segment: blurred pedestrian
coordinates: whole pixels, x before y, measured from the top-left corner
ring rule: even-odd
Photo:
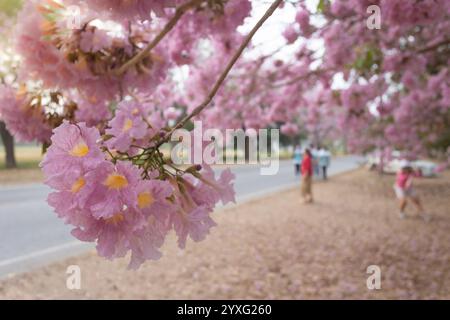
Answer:
[[[319,170],[321,170],[323,180],[327,180],[327,170],[330,164],[331,160],[331,154],[326,148],[322,147],[319,149],[318,156],[318,160]]]
[[[408,199],[412,201],[415,205],[418,211],[420,216],[427,222],[431,219],[430,215],[426,214],[423,207],[420,199],[413,185],[413,178],[421,175],[420,173],[413,170],[412,166],[408,162],[404,162],[401,166],[400,170],[397,174],[395,183],[394,188],[396,195],[399,201],[399,216],[402,220],[406,217],[405,210],[408,203]]]
[[[301,167],[302,178],[301,187],[301,191],[304,203],[312,203],[313,201],[312,189],[313,171],[313,161],[311,151],[307,148],[304,153],[302,162]]]
[[[313,171],[315,176],[319,176],[320,171],[319,170],[319,149],[315,147],[317,146],[311,145],[311,151],[312,159]]]
[[[293,161],[295,169],[295,174],[296,176],[300,175],[300,168],[302,160],[302,151],[300,147],[300,145],[296,145],[293,156]]]

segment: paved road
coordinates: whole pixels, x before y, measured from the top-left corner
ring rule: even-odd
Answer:
[[[70,234],[71,228],[57,218],[45,200],[50,189],[40,184],[12,187],[0,187],[0,277],[15,273],[22,272],[47,263],[83,252],[88,248],[92,248],[92,244],[83,243],[73,238]],[[294,186],[299,183],[299,178],[294,176],[292,161],[281,161],[279,170],[276,175],[268,176],[261,176],[259,166],[237,166],[232,169],[236,176],[235,188],[238,195],[237,202]],[[330,169],[330,175],[350,170],[356,168],[362,159],[356,155],[333,159]]]

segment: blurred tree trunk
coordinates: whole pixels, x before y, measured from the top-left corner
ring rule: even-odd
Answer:
[[[245,139],[245,162],[246,164],[249,163],[250,155],[250,140],[248,136],[246,134]]]
[[[14,150],[14,139],[13,137],[6,128],[5,123],[1,121],[0,122],[0,135],[3,142],[4,148],[5,146],[6,162],[6,168],[16,168],[17,166]]]

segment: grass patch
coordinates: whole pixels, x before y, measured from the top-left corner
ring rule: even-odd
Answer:
[[[36,145],[17,145],[15,148],[16,159],[18,167],[18,169],[38,169],[39,164],[42,159],[42,154],[41,147]],[[5,164],[5,151],[3,145],[0,145],[0,170],[7,170]]]

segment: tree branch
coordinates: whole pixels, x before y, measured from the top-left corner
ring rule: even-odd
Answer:
[[[438,48],[443,45],[447,45],[450,44],[450,38],[447,38],[435,44],[421,49],[416,51],[416,53],[424,53],[430,51],[431,51]]]
[[[194,7],[204,0],[192,0],[177,7],[174,15],[167,23],[159,34],[148,44],[146,48],[141,51],[136,55],[121,66],[117,69],[113,71],[116,76],[121,76],[131,67],[137,64],[145,58],[149,54],[152,49],[156,47],[163,38],[172,30],[183,15],[190,9]]]
[[[221,74],[215,83],[213,87],[203,102],[194,109],[192,113],[184,118],[177,124],[165,135],[158,145],[158,147],[169,140],[171,136],[175,130],[181,128],[191,119],[196,116],[206,108],[212,100],[232,68],[257,31],[264,23],[273,13],[278,7],[283,0],[275,0],[269,8],[265,13],[255,25],[250,32],[246,37]]]
[[[306,79],[311,76],[320,74],[321,73],[328,71],[329,70],[318,69],[316,70],[314,70],[302,75],[300,75],[291,79],[290,80],[283,83],[277,83],[270,86],[273,90],[274,89],[282,87],[287,86],[294,84],[299,81]]]

